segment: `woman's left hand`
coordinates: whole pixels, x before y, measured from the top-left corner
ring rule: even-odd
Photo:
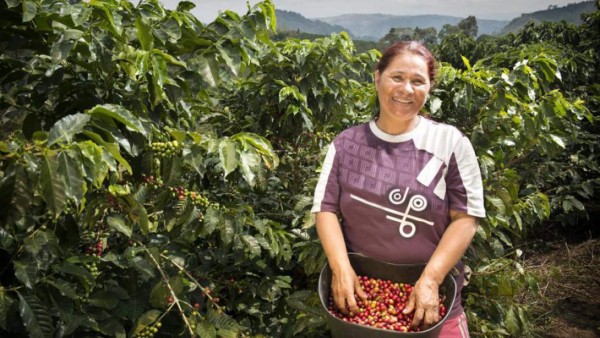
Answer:
[[[440,320],[439,313],[439,285],[433,280],[422,276],[416,283],[410,295],[406,306],[402,313],[407,314],[414,311],[413,320],[411,326],[415,328],[422,324],[421,329],[425,330],[434,325]]]

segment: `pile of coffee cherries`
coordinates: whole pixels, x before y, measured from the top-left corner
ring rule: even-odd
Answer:
[[[346,314],[341,313],[335,305],[331,295],[329,299],[328,310],[335,316],[345,321],[377,328],[403,332],[416,332],[421,331],[421,327],[413,328],[411,325],[413,319],[414,311],[408,314],[402,313],[407,304],[409,296],[414,286],[406,283],[395,283],[388,280],[376,279],[365,276],[358,276],[360,285],[367,295],[367,299],[364,301],[357,297],[358,312]],[[439,319],[443,318],[447,311],[446,307],[443,304],[443,299],[440,299],[439,306]]]

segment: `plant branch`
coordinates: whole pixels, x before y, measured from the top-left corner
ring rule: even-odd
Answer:
[[[184,312],[179,303],[179,300],[176,294],[172,288],[169,282],[166,274],[154,257],[150,251],[144,246],[144,249],[157,268],[160,274],[173,298],[173,302],[177,307],[182,318],[192,337],[196,335],[195,334]]]

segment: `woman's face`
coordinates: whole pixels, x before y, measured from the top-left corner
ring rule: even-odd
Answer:
[[[404,53],[394,57],[394,58],[383,72],[375,71],[375,83],[380,105],[380,119],[389,123],[400,122],[406,123],[412,121],[423,106],[431,87],[428,72],[428,66],[425,59],[418,55],[411,53]]]

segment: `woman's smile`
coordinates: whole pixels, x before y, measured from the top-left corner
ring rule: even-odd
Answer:
[[[411,104],[414,102],[411,100],[406,100],[395,98],[391,98],[396,102],[397,102],[401,104]]]

